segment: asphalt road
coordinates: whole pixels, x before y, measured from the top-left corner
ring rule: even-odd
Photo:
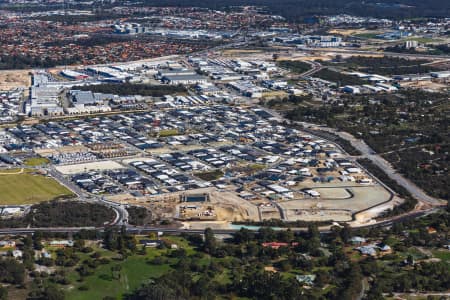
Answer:
[[[387,175],[410,192],[413,197],[420,201],[425,202],[433,206],[445,205],[445,201],[431,197],[413,183],[398,173],[388,162],[378,155],[362,140],[356,138],[348,133],[340,132],[328,127],[320,127],[321,130],[333,133],[348,141],[366,157],[370,159],[373,163],[385,171]],[[106,201],[100,197],[96,197],[88,196],[69,180],[50,167],[48,170],[50,174],[77,194],[80,199],[89,202],[100,203],[112,208],[116,212],[117,216],[110,225],[123,225],[127,227],[127,231],[131,233],[139,233],[156,232],[161,231],[167,233],[178,233],[182,232],[193,233],[203,233],[203,230],[172,229],[155,227],[135,227],[127,225],[128,217],[128,213],[124,206],[112,202]],[[100,228],[88,227],[55,227],[53,228],[18,228],[0,229],[0,235],[33,233],[37,231],[56,232],[77,232],[81,230],[104,230],[104,227]],[[301,49],[304,51],[329,52],[355,54],[383,54],[389,56],[397,56],[419,58],[435,58],[450,59],[448,56],[440,56],[392,53],[386,52],[372,52],[353,50]],[[419,217],[427,213],[432,210],[416,212],[415,211],[370,225],[362,226],[363,227],[378,227],[389,226],[396,222],[409,218],[414,218]],[[199,53],[204,52],[223,49],[248,44],[247,41],[239,41],[231,44],[219,46],[213,49],[204,50]],[[323,67],[318,63],[310,63],[314,68],[300,75],[308,76],[320,70]],[[237,230],[213,230],[218,234],[227,234],[235,232]],[[302,125],[317,127],[317,125],[300,122],[295,122]],[[282,118],[276,112],[270,111],[273,115]],[[321,229],[322,233],[328,231],[328,229]],[[299,231],[305,229],[293,229]]]
[[[7,235],[30,234],[39,231],[43,232],[64,233],[75,233],[84,230],[96,230],[101,232],[110,227],[115,227],[113,226],[108,226],[104,227],[59,227],[37,228],[10,228],[0,229],[0,235]],[[185,229],[179,228],[157,227],[152,227],[134,226],[126,225],[126,229],[128,233],[137,234],[145,234],[153,232],[162,232],[166,234],[191,233],[204,234],[204,229]],[[437,210],[438,209],[432,209],[427,211],[415,211],[376,223],[357,227],[358,229],[363,228],[388,227],[394,223],[423,216]],[[240,229],[212,229],[215,234],[233,234]],[[329,226],[319,228],[320,232],[325,233],[331,232]],[[307,228],[291,228],[293,232],[307,231]]]
[[[48,168],[47,169],[48,173],[60,183],[65,186],[77,195],[79,200],[92,203],[96,203],[104,205],[114,210],[116,214],[115,219],[108,225],[127,225],[129,215],[128,212],[124,206],[110,201],[107,201],[101,197],[97,196],[89,195],[78,187],[78,186],[55,170],[53,166]]]

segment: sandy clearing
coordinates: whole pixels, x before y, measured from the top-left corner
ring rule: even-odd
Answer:
[[[29,74],[30,70],[2,70],[4,71],[0,71],[0,90],[8,90],[20,87],[24,87],[27,88],[32,85],[31,84],[31,77]]]
[[[339,199],[325,200],[320,198],[314,199],[292,200],[293,201],[280,202],[279,205],[285,209],[289,210],[294,209],[306,210],[311,209],[324,209],[347,210],[353,213],[381,204],[390,199],[390,194],[385,189],[380,186],[362,186],[360,187],[353,187],[349,188],[354,195],[354,197],[349,199]]]
[[[47,157],[53,155],[63,153],[69,153],[82,152],[89,151],[87,150],[89,149],[82,145],[78,145],[74,146],[65,146],[57,148],[53,148],[47,149],[48,148],[42,149],[38,149],[34,150],[35,152],[41,156]]]
[[[352,220],[352,213],[344,210],[316,210],[310,209],[312,210],[303,210],[299,211],[293,210],[287,210],[287,219],[290,221],[295,221],[299,220],[306,221],[327,221],[331,220],[339,222],[344,222]]]
[[[352,195],[344,188],[317,188],[314,190],[316,190],[321,194],[321,198],[326,199],[346,199],[352,197]]]
[[[65,175],[71,175],[84,172],[86,171],[107,170],[120,169],[125,168],[125,167],[118,163],[114,161],[100,161],[98,162],[91,162],[87,163],[59,166],[55,167],[56,170],[61,173]]]

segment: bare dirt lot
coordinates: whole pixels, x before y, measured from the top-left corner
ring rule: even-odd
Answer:
[[[390,199],[390,195],[385,189],[378,185],[364,186],[351,186],[333,189],[334,188],[316,188],[321,194],[321,198],[296,200],[280,202],[279,206],[286,212],[288,220],[328,220],[332,219],[336,221],[346,221],[351,220],[351,215],[355,213],[383,203]],[[347,194],[351,194],[351,197],[343,197]]]
[[[36,149],[35,152],[40,155],[46,157],[50,157],[48,156],[64,153],[72,153],[88,151],[88,150],[85,146],[79,145],[75,145],[77,146],[65,146],[57,148],[51,149],[45,149],[47,148],[41,149]]]
[[[343,188],[318,188],[314,189],[316,190],[321,194],[321,198],[326,199],[348,199],[352,197],[352,195],[347,189]]]
[[[78,164],[59,166],[55,167],[57,171],[65,175],[70,175],[84,172],[88,171],[101,170],[111,170],[124,168],[122,165],[116,162],[112,161],[100,161],[96,162],[93,162]]]
[[[425,88],[428,90],[435,92],[442,92],[442,91],[447,89],[448,85],[444,83],[433,82],[427,81],[410,81],[412,82],[407,82],[401,83],[401,86],[407,88]]]
[[[353,197],[346,199],[325,199],[321,198],[297,200],[281,202],[280,204],[283,208],[290,209],[308,209],[316,207],[320,207],[324,209],[340,209],[349,210],[353,212],[357,212],[373,206],[378,205],[390,199],[390,194],[383,188],[377,185],[373,186],[348,187],[352,194],[353,192]]]
[[[234,221],[250,220],[259,221],[259,215],[258,208],[246,200],[239,197],[234,193],[230,192],[213,190],[211,193],[211,202],[224,208],[232,208],[233,214],[225,214],[222,216],[227,218],[223,220]]]
[[[3,70],[5,71],[0,71],[0,90],[6,90],[13,89],[19,87],[29,87],[31,84],[31,77],[29,74],[30,70]]]
[[[298,220],[307,221],[327,221],[331,220],[341,222],[346,222],[352,220],[352,216],[351,212],[344,210],[327,210],[312,209],[308,210],[286,210],[287,215],[286,216],[288,221],[294,221]]]

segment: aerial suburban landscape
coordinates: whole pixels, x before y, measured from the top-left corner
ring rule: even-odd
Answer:
[[[85,300],[292,299],[373,299],[450,300],[450,2],[443,0],[356,1],[340,0],[191,0],[92,0],[0,0],[0,299]]]

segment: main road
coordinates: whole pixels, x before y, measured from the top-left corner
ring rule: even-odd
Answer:
[[[96,203],[104,205],[114,210],[116,216],[114,220],[109,225],[127,225],[129,213],[123,205],[110,201],[105,200],[103,197],[99,197],[94,195],[88,195],[75,184],[60,173],[52,166],[46,168],[49,175],[65,186],[70,190],[76,194],[79,200],[92,203]]]
[[[32,234],[39,231],[41,232],[64,233],[76,233],[85,230],[94,230],[102,232],[108,228],[114,228],[114,226],[105,226],[101,227],[50,227],[28,228],[10,228],[0,229],[0,235],[9,235]],[[147,234],[153,232],[162,232],[166,234],[192,233],[200,234],[204,233],[204,229],[188,229],[164,227],[154,227],[136,226],[124,225],[128,233],[135,234]],[[439,209],[435,208],[427,211],[417,211],[404,215],[397,216],[390,219],[381,221],[376,223],[359,226],[356,228],[390,227],[393,223],[424,216]],[[213,232],[217,234],[232,234],[241,229],[213,229]],[[330,226],[327,226],[319,228],[320,232],[325,233],[330,232]],[[305,228],[289,228],[295,232],[306,231],[309,229]]]
[[[362,140],[356,138],[349,133],[338,131],[336,129],[320,126],[321,130],[335,134],[348,141],[357,149],[362,153],[362,157],[369,158],[373,163],[386,172],[387,175],[410,192],[413,197],[422,202],[428,203],[433,206],[439,206],[444,205],[446,201],[434,198],[428,195],[421,189],[400,174],[385,160],[372,149]],[[50,175],[76,193],[79,199],[89,202],[100,203],[113,209],[116,213],[116,219],[108,225],[121,225],[126,226],[127,230],[132,233],[142,233],[160,231],[168,233],[178,233],[182,232],[195,233],[203,233],[203,230],[181,229],[177,229],[161,227],[137,227],[128,225],[128,213],[124,206],[113,202],[107,201],[100,197],[96,197],[88,196],[72,182],[63,176],[52,167],[47,169]],[[37,231],[56,232],[78,232],[82,230],[104,230],[105,227],[96,228],[94,227],[52,227],[48,228],[14,228],[0,229],[0,235],[21,234],[29,234]],[[419,55],[413,54],[404,54],[385,52],[375,52],[355,50],[333,49],[301,49],[304,51],[322,51],[338,53],[359,54],[383,54],[391,56],[406,56],[416,58],[437,58],[450,60],[448,56]],[[361,226],[362,227],[374,227],[389,226],[396,222],[409,218],[415,218],[426,214],[430,211],[415,211],[373,224]],[[250,42],[244,40],[201,51],[198,53],[205,53],[248,44]],[[303,76],[308,76],[322,69],[321,63],[313,62],[309,62],[313,68],[300,75]],[[308,128],[319,127],[318,125],[302,122],[293,122]],[[236,231],[235,229],[213,230],[217,233],[232,233]],[[268,109],[264,108],[272,114],[284,120],[279,114]],[[321,231],[325,233],[329,229],[322,229]],[[296,230],[305,230],[300,228],[295,229]]]

